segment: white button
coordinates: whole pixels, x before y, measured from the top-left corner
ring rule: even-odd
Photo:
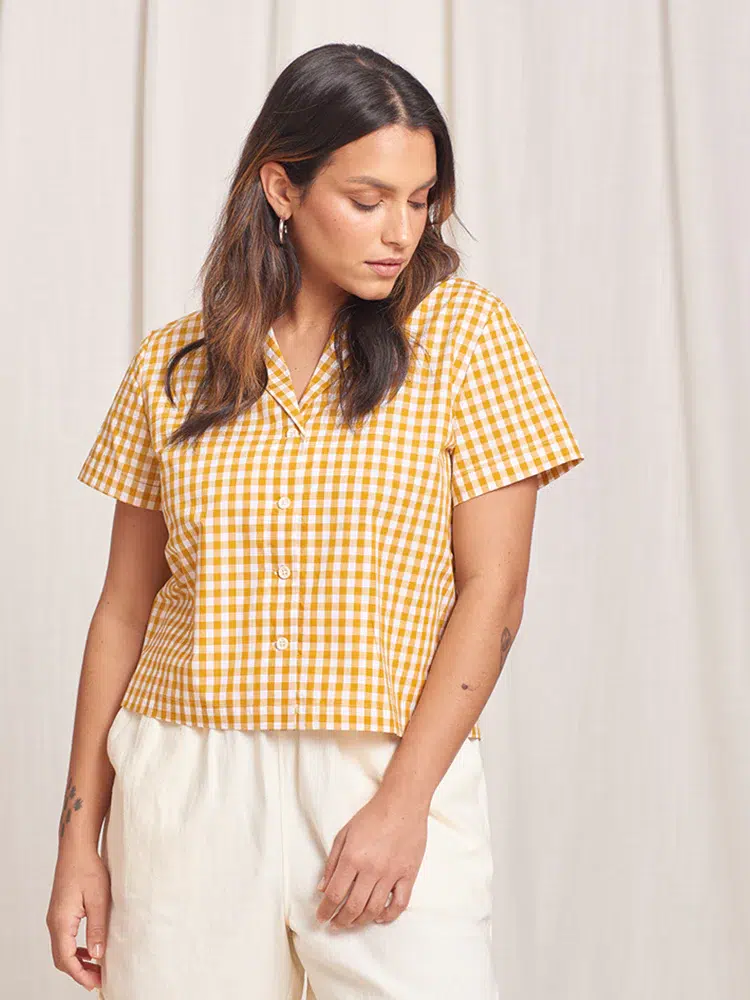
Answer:
[[[288,578],[292,574],[290,569],[287,565],[283,564],[278,568],[278,575],[284,579]]]
[[[275,645],[277,649],[286,649],[289,644],[288,638],[282,636],[276,640]]]
[[[282,496],[277,502],[277,506],[280,508],[285,509],[289,507],[291,503],[291,499],[287,496]]]
[[[292,427],[287,429],[286,433],[286,437],[293,437],[297,435],[297,431],[295,427]]]

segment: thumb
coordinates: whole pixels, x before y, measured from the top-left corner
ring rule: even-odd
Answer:
[[[107,896],[98,888],[84,895],[84,905],[86,913],[86,947],[92,958],[100,959],[103,955],[106,944],[108,901]]]

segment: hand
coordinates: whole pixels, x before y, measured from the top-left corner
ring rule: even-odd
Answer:
[[[101,959],[104,950],[110,900],[110,882],[108,869],[97,852],[82,849],[77,851],[67,851],[58,857],[46,920],[50,935],[54,965],[88,990],[101,987],[101,966],[90,961],[91,957]],[[76,937],[82,916],[86,916],[86,947],[76,947]],[[94,949],[97,944],[102,947],[97,955]]]
[[[348,898],[330,924],[337,927],[359,927],[369,922],[388,923],[396,919],[407,906],[426,849],[428,808],[413,805],[378,791],[335,836],[319,888],[325,893],[315,916],[322,922],[326,922],[349,892]],[[388,906],[388,898],[391,891],[394,895]]]

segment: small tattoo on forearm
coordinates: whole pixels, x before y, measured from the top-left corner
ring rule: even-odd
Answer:
[[[66,825],[70,822],[72,811],[77,811],[82,807],[83,803],[81,798],[76,796],[76,787],[73,783],[71,778],[69,778],[61,815],[59,829],[59,835],[62,840]]]
[[[501,655],[500,670],[502,670],[513,640],[513,637],[509,629],[505,626],[501,638]],[[472,688],[467,682],[462,682],[461,685],[462,690],[467,690]]]

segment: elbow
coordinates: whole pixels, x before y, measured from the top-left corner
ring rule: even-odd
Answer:
[[[495,580],[490,580],[480,575],[467,580],[460,594],[482,604],[485,612],[485,618],[489,618],[499,623],[501,630],[508,626],[509,622],[515,623],[514,634],[520,624],[523,616],[526,589],[525,581],[512,584],[507,582],[499,583]]]

